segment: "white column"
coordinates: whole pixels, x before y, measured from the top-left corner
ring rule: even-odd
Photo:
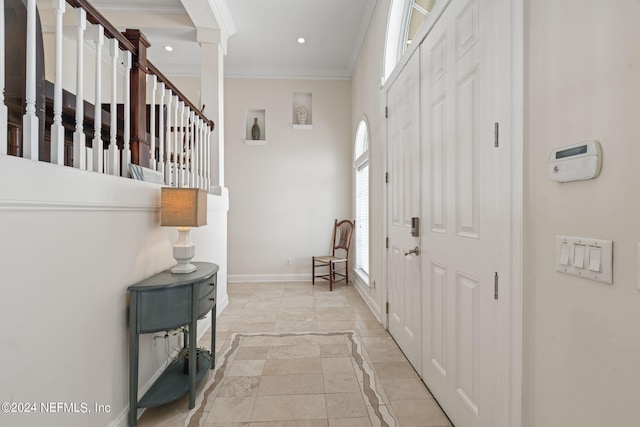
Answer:
[[[83,80],[84,74],[83,70],[84,56],[84,32],[86,28],[86,14],[85,10],[81,8],[76,8],[77,35],[76,94],[76,104],[75,129],[73,139],[73,166],[80,169],[86,169],[86,140],[83,129],[84,110],[83,93]]]
[[[157,75],[146,75],[151,78],[151,91],[150,114],[150,153],[149,164],[151,169],[156,169],[156,157],[155,122],[156,118],[155,109],[155,101],[157,86]]]
[[[165,183],[169,186],[175,187],[173,177],[172,170],[173,142],[172,119],[172,113],[173,115],[172,106],[173,108],[172,99],[173,99],[171,91],[167,89],[166,97],[167,95],[167,104],[166,109],[167,113],[166,134],[166,143],[167,149],[165,163]]]
[[[64,128],[62,124],[62,75],[63,53],[63,15],[65,11],[66,0],[53,0],[53,6],[55,13],[56,28],[55,29],[55,61],[54,84],[53,117],[53,122],[51,126],[51,163],[62,165],[64,164]]]
[[[198,38],[201,48],[201,101],[206,107],[206,116],[215,122],[215,129],[210,136],[210,154],[208,158],[211,173],[209,178],[212,185],[224,187],[224,68],[224,49],[221,44],[220,35],[198,30]]]
[[[4,0],[0,0],[0,155],[6,155],[8,151],[7,150],[8,115],[8,110],[6,105],[4,96],[5,88],[5,57],[6,53],[5,48],[5,29]]]
[[[94,27],[94,39],[96,46],[95,82],[94,122],[94,135],[92,147],[93,155],[93,170],[96,172],[103,172],[103,145],[101,137],[101,131],[102,121],[101,112],[102,110],[101,105],[102,101],[101,94],[101,88],[102,78],[101,67],[102,47],[104,43],[104,30],[101,24],[96,24]]]
[[[122,164],[121,172],[123,177],[130,177],[129,165],[131,161],[130,136],[130,71],[132,64],[132,55],[130,51],[127,50],[123,52],[124,56],[124,73],[123,96],[124,103],[123,120],[124,125],[123,136],[123,149],[121,158]]]
[[[164,175],[165,132],[166,132],[164,122],[164,106],[165,86],[165,82],[160,82],[159,87],[160,94],[159,107],[158,109],[159,113],[159,155],[157,169],[160,172]]]
[[[208,124],[206,132],[205,146],[206,154],[205,159],[209,160],[211,157],[211,141],[212,129]],[[205,178],[206,190],[208,191],[212,188],[211,175],[211,161],[205,161],[205,172],[206,170]]]
[[[28,0],[27,5],[27,26],[26,49],[26,89],[25,93],[26,105],[26,109],[23,118],[23,157],[28,159],[39,160],[39,122],[36,113],[36,108],[35,104],[36,100],[36,0]]]
[[[120,175],[119,163],[120,159],[120,153],[117,144],[117,66],[119,58],[119,44],[117,39],[110,39],[110,55],[112,60],[111,69],[111,91],[110,114],[110,140],[108,154],[108,160],[109,173],[113,175]]]

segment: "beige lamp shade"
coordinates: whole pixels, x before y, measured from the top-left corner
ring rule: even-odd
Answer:
[[[207,195],[204,190],[191,188],[179,188],[163,187],[161,190],[161,226],[196,227],[206,225],[207,221]]]

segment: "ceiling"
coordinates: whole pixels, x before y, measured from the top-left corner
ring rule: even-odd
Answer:
[[[234,32],[228,39],[225,60],[225,77],[332,79],[349,79],[365,38],[379,0],[92,0],[93,4],[119,29],[139,28],[152,43],[147,56],[166,75],[200,75],[200,48],[196,40],[197,32],[194,24],[211,28],[219,28],[213,15],[226,17],[226,26],[222,31]],[[163,48],[168,44],[175,49],[169,53]],[[303,45],[297,42],[298,37],[304,37],[306,41]]]

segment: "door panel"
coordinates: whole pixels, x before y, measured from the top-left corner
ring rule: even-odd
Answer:
[[[494,49],[501,28],[496,24],[497,10],[508,4],[508,0],[451,0],[420,47],[421,108],[424,192],[422,199],[426,225],[422,245],[424,250],[421,258],[423,275],[423,379],[456,427],[507,427],[508,388],[503,379],[508,378],[508,349],[505,345],[509,331],[507,322],[508,302],[494,299],[494,280],[508,250],[500,236],[508,235],[508,192],[497,190],[504,180],[502,171],[509,168],[493,143],[493,124],[498,121],[496,95],[502,83],[494,77],[498,57],[507,54]]]
[[[389,273],[388,280],[389,330],[417,372],[421,372],[422,364],[422,349],[421,276],[421,268],[420,257],[414,254],[404,255],[419,245],[419,238],[411,236],[411,217],[420,217],[421,203],[421,185],[419,133],[420,128],[419,117],[419,58],[416,54],[407,64],[404,70],[388,91],[388,171],[389,175],[388,196],[388,225],[389,239],[388,262]]]

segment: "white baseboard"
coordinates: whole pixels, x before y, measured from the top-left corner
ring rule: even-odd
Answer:
[[[250,282],[278,282],[280,281],[285,282],[300,281],[311,282],[311,274],[299,273],[297,274],[229,274],[227,277],[227,283]]]

